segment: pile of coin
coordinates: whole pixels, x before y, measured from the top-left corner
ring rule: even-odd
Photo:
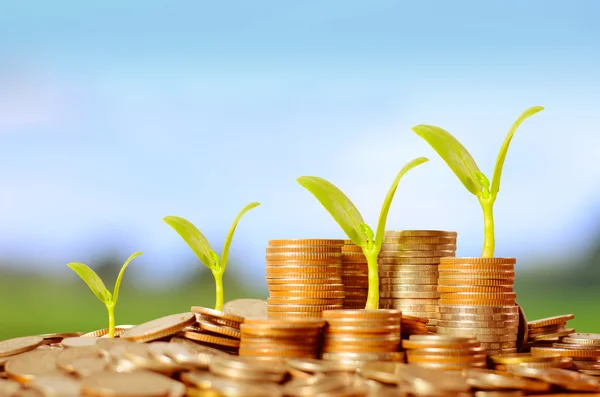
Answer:
[[[402,339],[408,339],[410,335],[430,334],[433,333],[429,330],[428,325],[429,319],[425,318],[411,316],[405,315],[403,312],[401,322],[401,333]]]
[[[576,366],[585,373],[596,375],[600,375],[600,334],[572,333],[567,336],[565,336],[558,340],[553,342],[551,346],[531,346],[531,355],[539,357],[555,357],[557,356],[571,358]],[[595,365],[585,365],[591,363]]]
[[[566,328],[567,322],[570,320],[574,319],[574,314],[564,314],[566,315],[555,316],[528,322],[528,330],[527,347],[545,347],[552,346],[553,342],[558,342],[559,338],[563,337],[575,332],[575,328]]]
[[[248,356],[271,360],[281,360],[292,357],[315,358],[319,356],[322,334],[322,330],[325,325],[325,321],[320,319],[258,319],[246,318],[245,323],[241,325],[241,342],[239,356]]]
[[[482,347],[487,350],[489,354],[516,353],[516,348],[519,320],[519,309],[515,302],[516,294],[513,290],[514,280],[514,266],[516,262],[514,258],[451,258],[447,257],[440,260],[439,271],[438,290],[440,294],[439,309],[439,318],[436,331],[441,334],[474,336],[482,343]]]
[[[341,272],[342,282],[344,286],[345,296],[343,306],[344,309],[360,309],[365,308],[368,292],[368,271],[367,260],[360,247],[356,245],[350,240],[345,240],[341,249],[342,267]]]
[[[266,277],[269,290],[269,294],[267,310],[270,317],[320,317],[322,310],[342,309],[345,295],[341,275],[341,250],[344,240],[319,239],[302,239],[298,240],[270,240],[266,252]]]
[[[515,353],[513,354],[509,354],[489,356],[489,361],[494,368],[500,370],[506,370],[513,366],[521,366],[533,368],[561,368],[565,369],[573,367],[573,360],[569,357],[562,357],[557,355],[549,356],[535,356],[530,353]]]
[[[227,313],[203,307],[193,306],[190,310],[197,314],[195,324],[191,326],[187,327],[183,330],[183,337],[191,340],[229,352],[236,353],[239,347],[241,335],[240,330],[240,326],[244,318],[232,313]],[[120,338],[127,337],[126,332]]]
[[[402,346],[406,351],[407,362],[413,364],[429,368],[435,368],[449,370],[455,370],[467,368],[486,368],[486,357],[485,350],[481,347],[481,343],[476,338],[446,335],[412,335],[409,339],[402,341]]]
[[[403,359],[403,353],[399,351],[401,339],[401,312],[397,310],[383,310],[329,310],[323,312],[323,318],[327,323],[324,332],[322,355],[323,359],[331,360],[366,361],[370,360],[389,361],[398,361]]]
[[[380,308],[399,309],[405,314],[429,319],[430,330],[435,331],[437,316],[439,294],[437,290],[438,278],[438,266],[442,257],[455,257],[457,233],[449,231],[421,230],[406,230],[404,231],[386,231],[383,244],[378,259],[380,282]]]

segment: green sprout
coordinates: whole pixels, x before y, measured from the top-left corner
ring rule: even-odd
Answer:
[[[133,259],[143,254],[140,252],[135,252],[126,260],[119,273],[114,288],[114,292],[111,294],[99,276],[90,268],[86,264],[74,262],[68,264],[67,266],[77,273],[80,277],[88,286],[96,296],[107,308],[109,319],[109,330],[108,337],[114,338],[115,330],[115,307],[118,300],[118,296],[121,283],[125,270]]]
[[[517,129],[524,120],[544,109],[540,106],[534,106],[524,111],[512,125],[501,147],[495,166],[491,184],[489,180],[479,169],[475,161],[465,147],[448,132],[441,128],[429,125],[418,125],[412,128],[419,136],[426,140],[448,165],[468,190],[477,197],[483,209],[484,221],[484,244],[482,257],[493,258],[495,246],[494,227],[493,206],[500,188],[500,182],[504,163],[510,143]]]
[[[365,309],[378,309],[379,301],[378,257],[383,241],[387,218],[392,201],[400,181],[403,176],[413,168],[430,160],[424,157],[419,157],[406,164],[398,173],[389,190],[384,200],[379,217],[376,235],[364,221],[362,216],[350,199],[344,193],[331,183],[320,177],[304,176],[297,178],[297,182],[315,196],[323,206],[340,226],[352,242],[361,248],[368,262],[368,294]]]
[[[223,286],[223,275],[226,269],[228,260],[229,250],[235,230],[242,216],[250,210],[260,205],[258,202],[252,202],[244,207],[235,219],[228,233],[223,249],[221,257],[214,251],[206,238],[192,223],[183,218],[175,216],[168,216],[162,219],[175,230],[183,239],[194,252],[199,259],[205,266],[209,268],[214,277],[216,286],[216,298],[215,309],[222,311],[224,301]]]

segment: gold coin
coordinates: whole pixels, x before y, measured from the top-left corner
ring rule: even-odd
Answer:
[[[410,349],[407,353],[407,359],[408,363],[468,363],[485,362],[486,358],[486,354],[478,354],[458,356],[436,355],[413,355]]]
[[[232,338],[239,339],[241,336],[240,329],[223,325],[214,324],[210,322],[202,320],[198,320],[198,323],[202,331],[210,332],[216,334],[226,336]]]
[[[406,271],[399,270],[395,271],[379,271],[379,278],[404,278],[409,276],[415,278],[436,278],[439,274],[436,272],[428,272]]]
[[[80,335],[82,337],[101,337],[105,336],[109,334],[109,330],[110,329],[106,328],[105,329],[101,329],[99,330],[93,331]],[[114,331],[114,336],[116,337],[120,336],[120,334],[129,329],[134,327],[134,325],[129,325],[125,326],[115,326]]]
[[[281,245],[279,246],[270,246],[266,248],[266,254],[291,253],[297,252],[300,253],[341,253],[341,246],[331,245]]]
[[[341,266],[339,265],[320,266],[302,265],[297,266],[293,265],[291,266],[266,266],[266,272],[267,276],[273,274],[271,275],[290,274],[301,274],[308,273],[323,274],[327,275],[332,273],[338,275],[341,271]]]
[[[407,350],[406,354],[408,358],[419,356],[464,356],[485,354],[484,349],[480,347],[454,348],[427,347],[425,347],[427,348],[411,349]]]
[[[269,314],[276,312],[321,312],[325,310],[339,309],[342,305],[313,305],[315,306],[293,304],[277,305],[272,305],[270,303],[267,307]]]
[[[513,288],[513,282],[509,280],[503,279],[496,279],[474,278],[453,278],[443,277],[438,279],[438,285],[443,286],[483,286],[497,286],[502,287]]]
[[[600,334],[588,333],[574,333],[566,337],[561,340],[565,343],[575,344],[588,345],[599,345],[600,349]]]
[[[287,278],[294,277],[307,279],[318,280],[329,279],[333,275],[337,275],[339,278],[336,280],[338,284],[341,279],[339,272],[335,273],[303,273],[295,272],[297,273],[288,272],[277,274],[267,273],[266,278],[268,283],[272,280],[282,278]]]
[[[438,250],[447,251],[456,251],[456,244],[432,244],[414,243],[410,244],[404,243],[387,243],[383,242],[381,250],[400,251],[434,251]]]
[[[127,373],[104,372],[95,374],[83,379],[81,385],[81,390],[82,394],[87,396],[144,397],[163,397],[170,394],[176,382],[165,376],[151,372],[150,371],[138,371]]]
[[[327,259],[307,259],[297,260],[293,259],[287,260],[265,260],[266,265],[271,266],[286,266],[290,265],[303,266],[307,265],[316,266],[325,266],[340,265],[341,263],[338,258],[331,258]]]
[[[158,339],[175,334],[186,327],[195,323],[196,321],[196,316],[191,312],[187,312],[163,317],[141,324],[127,330],[121,334],[120,339],[127,340],[131,340],[139,342],[146,342]]]
[[[434,298],[398,298],[394,299],[390,298],[381,298],[380,301],[390,302],[392,303],[399,304],[405,306],[422,306],[424,305],[429,306],[433,306],[437,307],[438,299]]]
[[[574,332],[574,328],[569,328],[571,329],[566,329],[561,331],[545,334],[537,335],[533,335],[533,337],[530,333],[528,340],[533,342],[538,341],[552,339],[559,337],[567,336],[568,335]]]
[[[441,261],[441,264],[499,264],[503,264],[516,265],[516,258],[496,258],[474,257],[470,258],[460,257],[454,258],[446,258]]]
[[[84,347],[94,346],[100,338],[98,337],[85,337],[87,338],[79,337],[72,337],[68,338],[64,338],[60,343],[61,347],[69,348]]]
[[[428,230],[403,230],[401,231],[385,231],[385,237],[393,237],[397,236],[402,237],[446,237],[457,238],[457,232],[453,231]]]
[[[235,323],[239,324],[244,322],[244,318],[233,313],[225,313],[225,312],[209,308],[196,306],[192,306],[191,311],[211,318],[215,320],[220,320],[232,323],[234,324],[232,326],[236,327]]]
[[[439,320],[437,325],[442,327],[457,328],[461,328],[465,327],[472,328],[488,328],[511,327],[513,328],[518,326],[518,320],[490,321],[471,321],[469,320],[457,321]]]
[[[394,264],[388,265],[379,263],[378,266],[379,271],[397,271],[409,273],[410,272],[434,272],[436,277],[438,274],[438,265],[434,264],[435,265],[419,264],[414,265],[408,264]]]
[[[513,286],[507,286],[504,287],[500,286],[472,286],[456,285],[450,286],[438,285],[437,288],[438,292],[443,293],[458,293],[462,292],[473,293],[486,293],[509,292],[513,292]]]
[[[462,371],[463,376],[467,377],[467,382],[473,387],[480,389],[520,389],[519,394],[524,395],[523,391],[534,392],[542,392],[550,390],[550,384],[537,380],[528,379],[505,372],[480,369],[471,369]],[[485,394],[481,397],[504,397],[505,390],[498,395]],[[489,393],[499,393],[497,392],[486,392]],[[475,397],[478,397],[477,392]],[[505,396],[509,397],[510,395]]]
[[[318,285],[322,285],[341,284],[341,276],[337,275],[335,277],[321,278],[317,279],[313,278],[297,277],[292,277],[272,278],[267,280],[268,286],[276,285],[299,284]]]
[[[439,313],[451,313],[478,314],[501,313],[519,313],[516,305],[485,306],[474,305],[447,305],[443,306],[440,306]]]
[[[570,349],[546,347],[531,347],[531,354],[535,356],[565,356],[575,358],[579,360],[592,360],[597,361],[600,357],[600,350],[580,349]]]
[[[56,365],[58,356],[62,350],[34,350],[23,353],[11,358],[5,365],[5,370],[9,378],[24,384],[29,382],[37,376],[46,375],[50,375],[61,374]]]
[[[498,313],[484,314],[456,313],[440,313],[439,316],[440,320],[453,321],[514,321],[519,322],[519,317],[518,313]]]
[[[401,318],[402,312],[398,310],[382,310],[328,310],[323,312],[323,317],[328,320],[329,319],[361,318],[378,319],[392,319]]]
[[[384,243],[389,244],[451,244],[456,246],[457,238],[453,237],[399,237],[401,236],[394,237],[390,237],[386,236],[384,239]]]
[[[448,299],[444,299],[442,295],[439,301],[439,306],[446,305],[473,305],[488,306],[492,306],[515,305],[515,300],[510,298],[502,299],[460,299],[456,298]]]
[[[442,250],[420,251],[403,251],[382,250],[379,254],[379,258],[385,258],[389,257],[396,258],[433,258],[450,257],[455,256],[455,250]]]
[[[266,299],[269,305],[285,305],[289,304],[302,305],[341,305],[345,302],[343,298],[324,298],[320,299],[304,298],[292,298],[275,297]]]
[[[543,356],[536,356],[530,353],[516,353],[514,354],[505,355],[497,356],[490,356],[490,361],[491,359],[494,363],[503,364],[518,364],[532,362],[550,362],[555,360],[560,355],[541,357]]]
[[[291,290],[300,291],[341,291],[345,286],[341,283],[333,284],[271,284],[267,286],[270,291],[287,291]]]
[[[245,322],[241,326],[242,332],[251,328],[266,327],[273,329],[279,327],[283,329],[302,329],[306,328],[313,329],[319,329],[325,326],[326,322],[321,319],[291,319],[288,321],[284,321],[275,319],[253,318],[247,318]]]
[[[559,387],[567,390],[583,392],[600,392],[600,384],[597,379],[597,378],[576,372],[563,369],[553,368],[534,368],[519,366],[508,366],[507,370],[518,375],[537,379],[559,386]]]
[[[448,327],[450,326],[442,326],[438,325],[437,329],[439,333],[450,334],[460,332],[464,334],[477,335],[501,335],[514,334],[516,337],[517,327],[515,326],[510,327],[492,328],[493,327],[482,328],[462,326]]]
[[[403,285],[401,284],[408,285],[437,285],[437,277],[406,278],[389,278],[381,277],[380,280],[380,285]]]
[[[381,265],[438,265],[440,262],[440,258],[438,257],[421,258],[409,257],[381,257],[381,255],[378,259],[378,264]]]
[[[239,339],[234,339],[222,337],[215,336],[196,332],[187,331],[183,332],[182,336],[187,339],[199,342],[202,342],[214,345],[232,347],[239,347],[240,341]]]
[[[439,268],[446,271],[489,271],[493,272],[498,271],[514,271],[514,264],[478,264],[444,263],[440,263]]]
[[[489,271],[467,270],[443,270],[439,269],[440,278],[442,279],[446,278],[451,279],[459,277],[468,278],[498,279],[514,279],[515,273],[514,271]]]
[[[295,311],[297,312],[269,312],[268,314],[269,318],[320,318],[321,316],[321,312],[301,312]]]
[[[331,329],[335,327],[345,327],[350,326],[369,327],[378,328],[384,326],[400,326],[400,318],[396,317],[386,318],[353,317],[344,318],[340,318],[328,317],[327,319],[328,329]]]
[[[344,240],[340,239],[282,239],[278,240],[269,240],[268,243],[269,246],[282,246],[296,245],[303,246],[307,245],[311,246],[332,245],[340,246],[344,245]]]
[[[404,361],[404,352],[387,352],[371,353],[363,352],[365,353],[353,352],[324,352],[322,355],[323,360],[344,361]]]
[[[550,326],[555,325],[559,325],[565,323],[570,320],[574,319],[574,314],[566,314],[564,315],[556,316],[537,320],[529,321],[528,325],[530,329],[533,328]]]
[[[302,262],[308,260],[320,260],[322,261],[335,259],[337,263],[341,263],[341,252],[291,252],[269,253],[266,254],[266,261],[285,261],[290,260]]]
[[[314,299],[321,298],[344,298],[345,294],[343,290],[337,291],[314,291],[298,290],[300,291],[292,290],[287,291],[270,291],[270,297],[293,298],[293,297],[300,298],[310,298]]]
[[[380,291],[380,298],[413,298],[418,299],[416,298],[430,299],[439,298],[439,293],[435,291],[436,292],[416,292],[394,291]]]
[[[437,292],[437,285],[433,285],[421,284],[414,285],[392,284],[380,284],[380,291],[391,291],[414,292]]]
[[[39,346],[44,342],[44,338],[41,336],[27,336],[25,337],[21,337],[0,341],[0,357],[2,357],[14,355],[32,350]]]

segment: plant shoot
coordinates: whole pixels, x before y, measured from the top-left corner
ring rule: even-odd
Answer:
[[[480,171],[474,159],[462,144],[448,132],[441,128],[429,125],[418,125],[412,128],[419,136],[426,140],[448,165],[467,189],[476,196],[483,209],[484,223],[484,242],[482,257],[493,258],[495,246],[493,206],[500,188],[500,182],[503,168],[510,142],[521,123],[528,118],[544,109],[540,106],[534,106],[524,111],[512,125],[501,147],[496,163],[491,183],[487,177]]]
[[[379,217],[376,233],[365,223],[362,216],[356,207],[348,197],[334,185],[322,178],[313,176],[304,176],[297,178],[297,182],[315,196],[323,206],[344,231],[350,240],[362,249],[368,263],[368,294],[365,309],[378,309],[379,303],[379,290],[378,257],[383,242],[388,213],[397,188],[402,177],[413,168],[428,161],[428,158],[420,157],[406,164],[397,175],[390,188],[384,200]]]
[[[126,269],[132,260],[142,254],[142,252],[134,252],[127,260],[122,267],[118,275],[112,294],[106,287],[104,283],[98,275],[90,268],[86,264],[73,262],[68,264],[67,266],[77,273],[80,277],[88,286],[96,296],[107,308],[109,320],[109,330],[108,337],[114,338],[115,330],[115,307],[118,300],[118,295],[123,276]]]
[[[223,275],[227,267],[229,250],[235,230],[242,216],[250,210],[260,205],[258,202],[252,202],[244,207],[235,219],[228,233],[223,249],[221,257],[214,251],[208,241],[198,228],[186,219],[175,216],[168,216],[162,219],[174,229],[189,246],[204,265],[209,268],[215,280],[216,288],[216,296],[215,309],[222,311],[224,301],[223,282]]]

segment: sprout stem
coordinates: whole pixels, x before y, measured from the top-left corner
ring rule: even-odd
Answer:
[[[368,266],[368,294],[365,309],[370,310],[375,310],[379,308],[379,286],[378,263],[378,256],[379,250],[375,250],[373,249],[369,251],[363,248],[363,251],[366,257]]]
[[[108,337],[110,338],[114,338],[115,334],[115,305],[111,303],[110,303],[106,305],[108,313],[109,319],[109,330]]]
[[[494,224],[493,209],[493,205],[494,201],[490,199],[486,199],[480,198],[479,200],[482,206],[484,218],[484,245],[482,255],[482,257],[487,258],[492,258],[494,255],[495,245]]]
[[[216,289],[216,293],[215,310],[217,310],[222,311],[224,302],[223,283],[223,273],[218,271],[214,271],[213,274],[215,281]]]

